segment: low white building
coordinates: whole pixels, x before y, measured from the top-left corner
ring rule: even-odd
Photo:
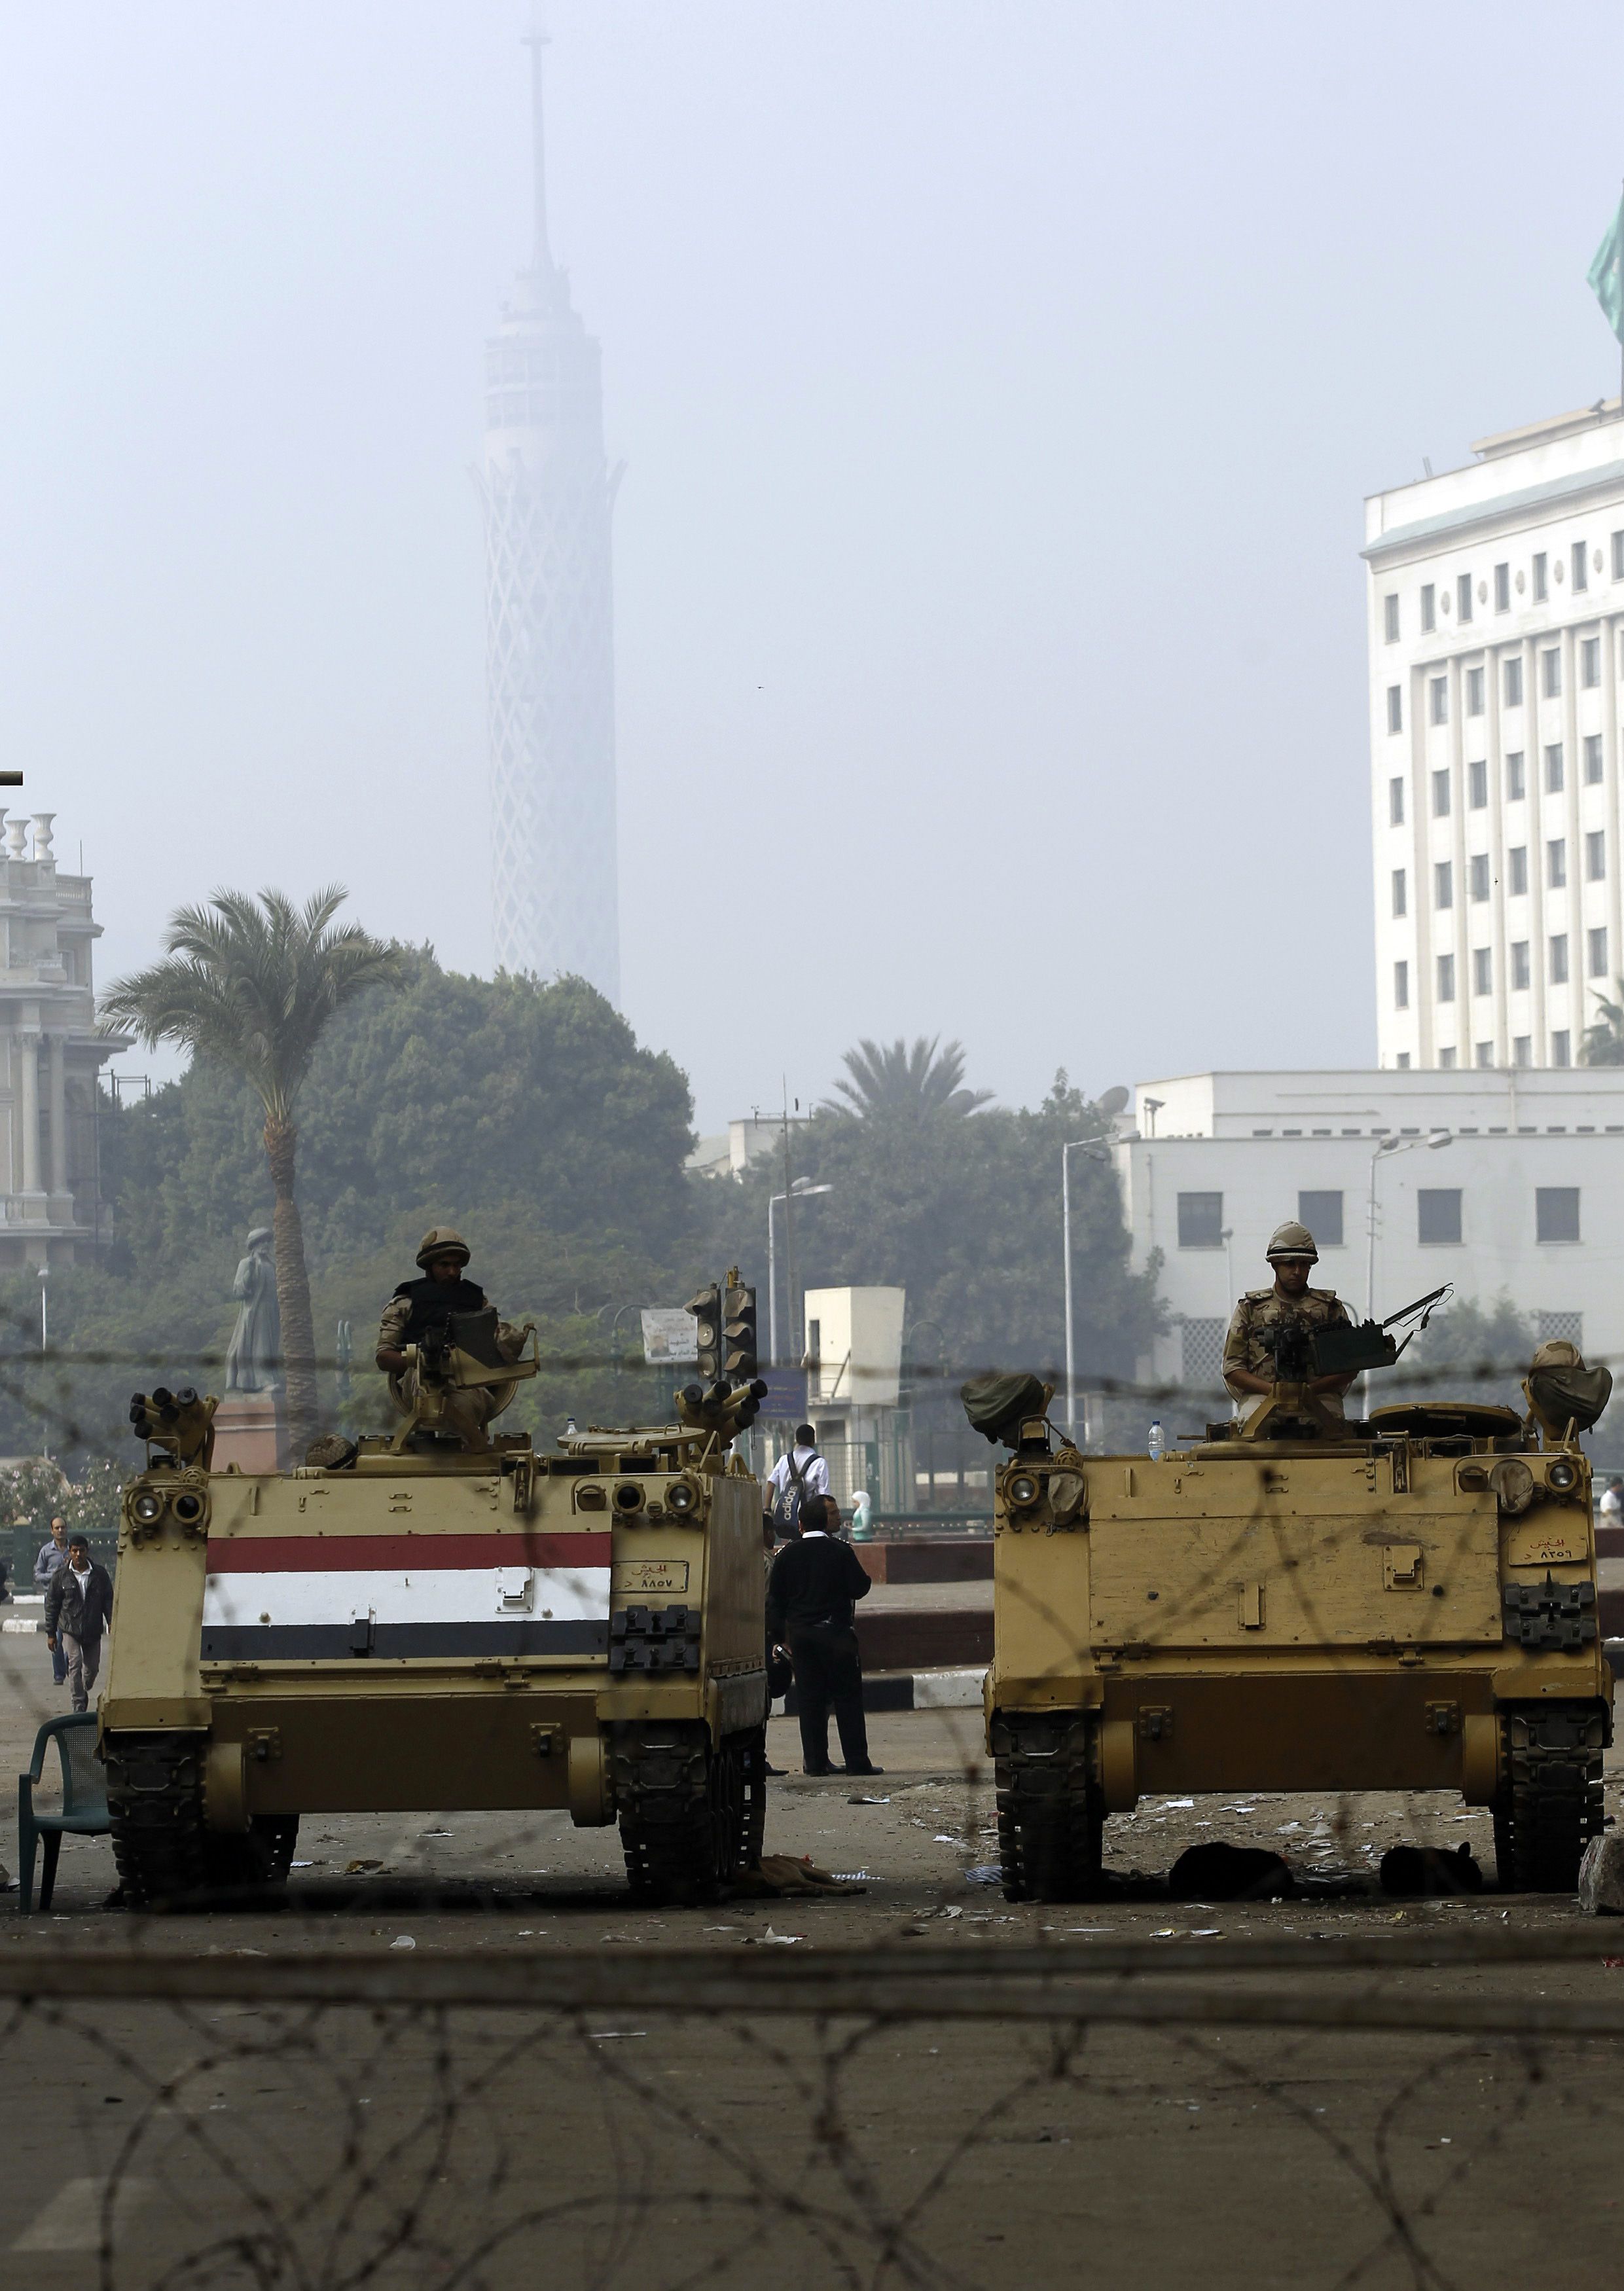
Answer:
[[[1202,1073],[1138,1084],[1114,1149],[1136,1270],[1160,1253],[1160,1288],[1173,1319],[1138,1368],[1139,1379],[1210,1390],[1218,1384],[1223,1339],[1235,1297],[1271,1280],[1264,1252],[1276,1225],[1298,1218],[1314,1234],[1321,1255],[1314,1283],[1336,1290],[1357,1319],[1375,1302],[1378,1319],[1449,1281],[1459,1297],[1489,1306],[1503,1290],[1545,1337],[1572,1338],[1593,1358],[1624,1363],[1624,1069],[1512,1069]]]

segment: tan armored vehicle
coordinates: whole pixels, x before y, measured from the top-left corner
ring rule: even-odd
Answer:
[[[311,1463],[280,1475],[210,1471],[213,1400],[158,1390],[132,1407],[149,1462],[125,1491],[109,1675],[100,1713],[116,1854],[125,1900],[134,1907],[285,1875],[301,1815],[347,1811],[567,1808],[576,1825],[619,1824],[631,1885],[644,1898],[703,1899],[760,1857],[767,1702],[760,1490],[730,1450],[765,1387],[716,1373],[678,1395],[678,1424],[567,1435],[551,1453],[484,1428],[536,1362],[500,1357],[490,1313],[454,1317],[438,1358],[418,1360],[417,1403],[396,1436],[317,1442]],[[753,1369],[753,1298],[733,1283],[727,1298],[735,1363]],[[714,1289],[698,1298],[701,1371],[721,1358],[721,1300]]]
[[[1377,1408],[1364,1422],[1332,1419],[1299,1381],[1280,1383],[1246,1418],[1166,1455],[1085,1456],[1057,1437],[1045,1416],[1050,1391],[1033,1378],[988,1379],[965,1389],[972,1423],[1014,1451],[995,1477],[995,1653],[986,1688],[988,1745],[995,1762],[1002,1873],[1009,1899],[1085,1899],[1099,1884],[1105,1818],[1152,1794],[1445,1790],[1492,1810],[1499,1881],[1507,1890],[1572,1890],[1585,1841],[1600,1829],[1602,1751],[1611,1738],[1612,1678],[1598,1642],[1590,1468],[1577,1440],[1604,1407],[1611,1379],[1565,1347],[1546,1346],[1524,1387],[1531,1410],[1447,1403]],[[1324,1334],[1312,1373],[1390,1363],[1366,1325]]]

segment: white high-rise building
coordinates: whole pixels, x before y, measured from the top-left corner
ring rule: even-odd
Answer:
[[[551,257],[546,221],[540,34],[531,36],[534,152],[534,250],[486,351],[486,439],[481,481],[486,541],[486,649],[492,801],[494,955],[499,967],[543,977],[578,973],[614,1002],[619,1001],[611,510],[619,474],[607,471],[603,443],[599,350],[570,303],[567,279]]]
[[[1387,1068],[1576,1065],[1603,988],[1616,1001],[1624,959],[1619,685],[1624,671],[1624,430],[1617,400],[1477,442],[1471,465],[1371,497],[1366,518],[1379,1065]]]

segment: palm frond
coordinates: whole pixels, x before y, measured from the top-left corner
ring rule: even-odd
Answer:
[[[921,1114],[943,1110],[966,1115],[990,1100],[993,1091],[963,1089],[964,1050],[957,1041],[940,1048],[940,1038],[917,1038],[910,1047],[902,1038],[885,1047],[865,1038],[842,1057],[848,1075],[834,1084],[840,1100],[831,1100],[833,1109],[866,1117],[886,1113]]]

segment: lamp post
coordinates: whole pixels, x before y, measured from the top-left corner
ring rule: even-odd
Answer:
[[[48,1267],[42,1264],[37,1270],[40,1287],[41,1353],[42,1359],[48,1355],[49,1344],[48,1332]]]
[[[1069,1156],[1073,1151],[1082,1150],[1097,1162],[1108,1161],[1108,1151],[1097,1140],[1087,1139],[1062,1145],[1062,1188],[1066,1401],[1066,1425],[1068,1438],[1075,1439],[1075,1391],[1073,1298],[1069,1179]]]
[[[1367,1252],[1366,1319],[1375,1318],[1374,1281],[1378,1202],[1377,1174],[1379,1166],[1387,1157],[1421,1146],[1434,1152],[1448,1147],[1453,1142],[1451,1133],[1442,1130],[1425,1138],[1402,1139],[1389,1136],[1380,1140],[1371,1157],[1367,1218]]]
[[[778,1364],[777,1299],[776,1267],[776,1232],[774,1213],[777,1206],[792,1198],[797,1202],[817,1195],[829,1194],[833,1188],[830,1184],[815,1185],[806,1178],[795,1180],[788,1191],[768,1197],[768,1258],[769,1364],[776,1368]]]

